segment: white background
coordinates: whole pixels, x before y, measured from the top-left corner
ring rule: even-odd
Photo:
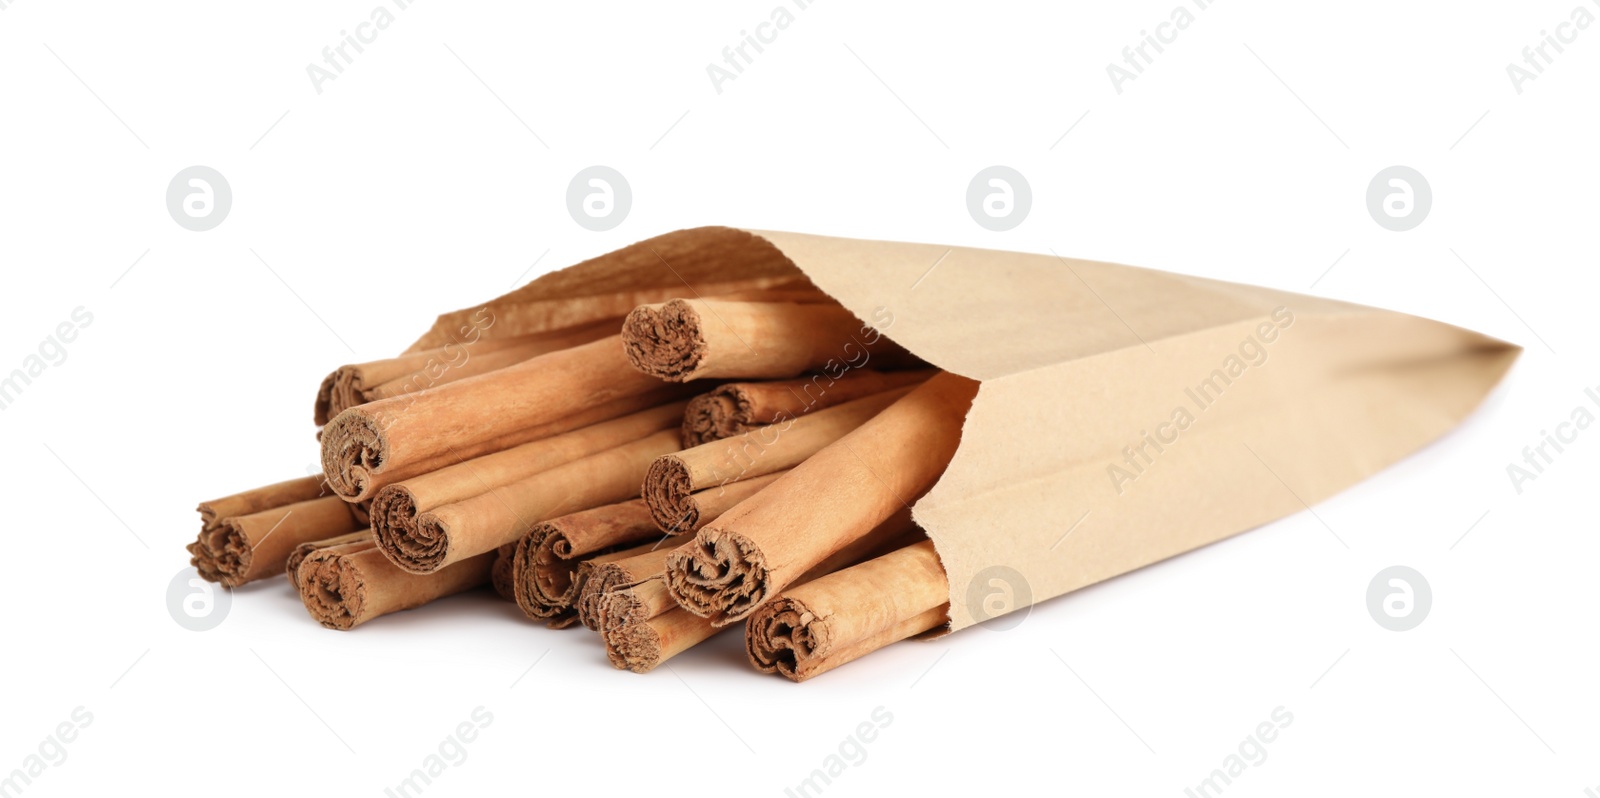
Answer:
[[[0,775],[20,765],[80,705],[94,718],[24,793],[380,794],[399,783],[481,704],[494,719],[425,796],[586,789],[777,796],[795,787],[881,705],[894,719],[825,794],[1000,792],[1179,796],[1202,780],[1280,705],[1295,719],[1224,795],[1581,795],[1600,786],[1595,494],[1600,430],[1589,429],[1518,495],[1505,469],[1571,413],[1597,385],[1594,234],[1600,26],[1582,31],[1519,95],[1505,69],[1581,2],[1292,4],[1220,0],[1118,94],[1105,71],[1180,1],[1152,0],[1065,9],[1062,4],[814,4],[718,94],[705,71],[778,1],[622,5],[417,2],[318,94],[305,70],[381,1],[93,3],[11,0],[0,14],[0,262],[4,276],[0,373],[17,367],[80,305],[94,320],[0,417],[6,512]],[[164,596],[196,531],[195,502],[303,473],[316,458],[310,400],[331,367],[397,354],[441,313],[493,297],[533,276],[662,232],[703,223],[1016,249],[1132,263],[1393,307],[1483,331],[1528,348],[1506,382],[1457,433],[1315,509],[1348,550],[1307,513],[1038,607],[1019,627],[898,645],[802,686],[752,672],[730,634],[644,677],[611,670],[591,633],[531,627],[510,604],[462,596],[341,634],[316,627],[279,579],[238,590],[219,628],[191,633],[170,619]],[[567,180],[592,163],[616,167],[633,187],[632,213],[609,233],[579,228],[564,205]],[[1017,168],[1033,186],[1031,215],[1009,233],[981,229],[965,210],[967,181],[993,163]],[[1419,569],[1434,591],[1432,614],[1409,633],[1380,629],[1364,606],[1368,581],[1395,563]],[[1409,233],[1381,229],[1364,204],[1368,180],[1393,163],[1417,168],[1432,185],[1432,214]],[[168,180],[195,163],[219,169],[234,191],[231,214],[211,232],[183,230],[164,207]]]

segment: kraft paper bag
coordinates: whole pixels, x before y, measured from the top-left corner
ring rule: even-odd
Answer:
[[[1298,294],[1126,266],[1034,254],[721,228],[700,228],[665,234],[548,275],[484,305],[447,314],[409,351],[443,346],[487,307],[500,335],[522,334],[623,315],[635,305],[712,292],[718,286],[760,286],[804,275],[867,323],[933,365],[981,382],[954,459],[939,483],[913,507],[915,520],[929,533],[949,575],[951,631],[1131,571],[1308,508],[1429,443],[1462,421],[1510,368],[1521,348],[1468,330],[1400,313]]]

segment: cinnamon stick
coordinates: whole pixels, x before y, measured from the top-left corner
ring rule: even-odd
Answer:
[[[790,589],[754,611],[746,627],[746,647],[751,663],[765,673],[777,672],[799,683],[898,641],[935,628],[947,621],[948,587],[945,573],[931,541],[924,541]]]
[[[660,575],[673,548],[666,545],[653,545],[631,556],[594,565],[589,572],[576,605],[580,622],[589,629],[600,630],[600,602],[611,589],[637,583],[650,577]]]
[[[496,594],[505,601],[515,602],[513,579],[514,556],[516,544],[505,544],[498,548],[490,572],[490,582]]]
[[[595,599],[595,605],[592,611],[599,631],[604,634],[632,625],[639,624],[679,608],[666,586],[663,570],[635,583],[611,588]]]
[[[696,531],[731,507],[748,498],[776,480],[787,470],[715,486],[681,496],[673,495],[661,502],[662,493],[657,494],[659,506],[647,506],[655,526],[662,534],[683,535]],[[647,471],[646,485],[650,485],[650,475]]]
[[[192,564],[203,578],[231,588],[282,573],[290,553],[300,544],[334,537],[360,528],[360,521],[350,505],[333,496],[310,499],[233,516],[216,516],[217,510],[230,511],[245,509],[286,496],[304,494],[280,490],[245,498],[233,497],[201,505],[202,518],[212,518],[188,547]]]
[[[965,414],[977,390],[977,382],[943,372],[917,388],[873,418],[697,532],[692,543],[676,550],[667,565],[667,583],[675,599],[689,611],[721,626],[739,620],[822,561],[920,497],[935,483],[956,451]]]
[[[663,457],[650,465],[641,490],[663,531],[685,532],[694,525],[692,493],[791,468],[860,426],[911,389],[900,388],[868,396],[827,409],[759,428],[736,437],[715,441]]]
[[[929,369],[887,372],[870,369],[850,369],[841,376],[818,374],[787,380],[727,383],[690,400],[683,419],[684,449],[746,433],[757,427],[776,423],[884,391],[913,385],[925,380],[933,373]]]
[[[622,337],[629,361],[640,371],[676,383],[704,377],[739,378],[789,378],[830,365],[857,369],[873,359],[892,364],[915,362],[906,352],[837,304],[770,302],[739,302],[697,299],[676,299],[661,304],[643,305],[633,310],[624,321]]]
[[[301,599],[311,616],[327,629],[348,630],[379,616],[415,607],[486,584],[496,555],[494,551],[487,552],[427,575],[408,574],[391,564],[369,539],[315,551],[306,557],[299,570],[299,591]]]
[[[495,339],[482,336],[482,330],[473,327],[467,341],[459,341],[434,349],[371,362],[341,366],[324,379],[318,390],[314,407],[314,422],[320,427],[346,409],[378,399],[405,394],[505,367],[542,354],[591,342],[615,333],[622,320],[608,319],[576,327],[535,334]]]
[[[505,368],[403,396],[382,399],[346,410],[329,422],[322,432],[322,465],[333,493],[352,501],[367,498],[383,486],[454,462],[571,430],[669,402],[693,392],[684,386],[665,386],[630,367],[622,353],[620,339],[616,336],[542,355]]]
[[[291,585],[295,590],[299,590],[299,576],[298,571],[305,558],[315,551],[371,539],[371,530],[367,527],[353,532],[327,539],[301,543],[292,550],[286,560],[285,570]]]
[[[577,574],[581,562],[614,549],[657,537],[658,533],[649,510],[641,498],[572,513],[533,525],[516,543],[512,576],[513,595],[519,607],[529,619],[544,621],[554,629],[569,626],[578,619],[575,604],[581,592]]]
[[[566,628],[578,622],[577,602],[581,599],[584,588],[595,569],[607,563],[635,556],[656,548],[657,544],[653,542],[646,542],[628,548],[616,549],[576,558],[554,567],[550,570],[568,581],[561,583],[567,587],[559,588],[566,602],[547,615],[539,616],[526,612],[532,620],[545,620],[548,627],[553,629]],[[528,575],[518,576],[518,586],[522,585]]]
[[[680,402],[651,409],[471,459],[425,474],[388,485],[378,491],[373,501],[373,526],[378,540],[395,540],[420,536],[419,516],[425,512],[444,505],[464,500],[574,461],[673,428],[685,404]]]
[[[726,629],[679,607],[672,598],[661,573],[635,584],[607,591],[596,600],[597,623],[610,661],[615,667],[641,673],[651,671],[662,662]],[[809,571],[797,581],[801,584],[926,538],[912,524],[909,510],[902,510],[861,539],[845,547]]]
[[[318,474],[263,486],[218,499],[199,503],[197,510],[201,517],[203,530],[214,528],[222,518],[241,516],[302,501],[314,499],[329,494],[323,485],[323,476]]]
[[[665,612],[641,622],[624,625],[602,633],[608,659],[616,668],[637,673],[647,673],[663,662],[725,630],[675,605]]]
[[[398,527],[380,531],[375,537],[384,553],[403,569],[413,573],[428,573],[519,539],[535,523],[572,512],[636,497],[645,471],[654,458],[678,449],[678,432],[668,429],[636,441],[577,460],[533,476],[493,488],[476,496],[440,506],[419,515],[414,532]]]

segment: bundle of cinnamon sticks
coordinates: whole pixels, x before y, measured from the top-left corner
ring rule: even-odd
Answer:
[[[337,367],[315,391],[321,472],[200,504],[201,532],[188,548],[198,575],[231,588],[283,572],[318,623],[339,630],[471,589],[491,589],[545,627],[592,629],[614,666],[643,673],[727,629],[742,627],[751,664],[800,682],[904,639],[953,630],[1144,567],[1301,511],[1437,440],[1471,413],[1517,359],[1519,347],[1448,324],[1318,297],[1061,256],[712,227],[668,232],[544,276],[481,307],[446,313],[400,357]]]
[[[450,343],[385,360],[339,367],[318,388],[315,405],[323,473],[201,503],[202,531],[188,548],[201,577],[233,587],[284,572],[313,620],[344,631],[381,616],[487,586],[547,627],[593,629],[615,667],[642,673],[726,629],[742,626],[751,664],[800,682],[900,640],[942,629],[948,620],[947,578],[931,543],[911,521],[910,505],[933,486],[955,453],[976,382],[931,368],[860,320],[802,277],[724,284],[580,321],[533,334],[497,335],[492,312],[475,314]],[[625,296],[593,304],[616,309]]]

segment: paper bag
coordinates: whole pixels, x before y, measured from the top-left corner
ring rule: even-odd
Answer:
[[[802,273],[862,320],[933,365],[981,382],[956,455],[940,482],[914,504],[914,518],[930,535],[949,575],[952,631],[1156,562],[1307,508],[1409,454],[1451,429],[1476,407],[1522,351],[1513,345],[1441,322],[1325,299],[1120,265],[1013,252],[700,227],[663,235],[548,275],[486,304],[502,334],[521,334],[622,315],[635,304],[697,295],[719,285],[765,285]],[[445,344],[483,308],[443,315],[411,351]],[[1344,545],[1329,529],[1330,545]]]

